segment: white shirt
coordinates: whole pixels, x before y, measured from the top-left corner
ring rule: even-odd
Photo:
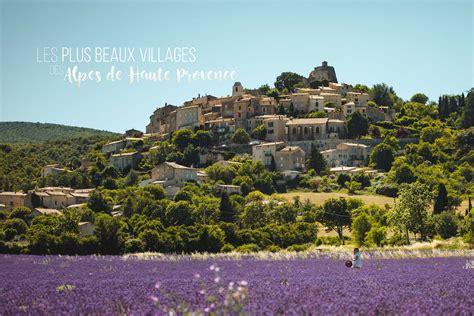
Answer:
[[[360,252],[357,252],[354,256],[353,264],[353,268],[362,268],[362,263],[361,256]]]

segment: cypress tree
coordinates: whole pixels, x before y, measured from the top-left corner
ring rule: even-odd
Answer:
[[[446,188],[444,184],[440,183],[438,188],[438,192],[434,206],[433,212],[434,214],[438,214],[446,210],[446,209],[448,205],[448,194]]]

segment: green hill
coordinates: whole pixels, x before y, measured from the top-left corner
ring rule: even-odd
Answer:
[[[82,137],[103,136],[113,136],[118,134],[106,131],[96,130],[95,129],[69,126],[56,124],[43,123],[21,122],[0,122],[0,143],[43,143],[49,141],[65,140]]]

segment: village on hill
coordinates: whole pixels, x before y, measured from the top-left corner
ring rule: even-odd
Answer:
[[[212,148],[204,148],[200,151],[198,160],[192,165],[227,164],[226,158],[228,152],[249,153],[254,161],[262,161],[265,166],[281,172],[291,179],[306,171],[306,160],[313,145],[317,148],[329,164],[331,173],[365,173],[372,176],[378,171],[367,167],[370,153],[373,146],[380,142],[380,139],[358,140],[348,138],[347,118],[357,112],[373,122],[390,121],[394,118],[394,110],[386,106],[379,106],[372,102],[368,93],[355,91],[351,85],[337,82],[335,70],[325,61],[310,73],[308,79],[322,83],[319,88],[299,88],[294,92],[276,97],[266,95],[257,89],[251,90],[245,89],[240,82],[235,82],[231,89],[231,95],[219,97],[210,95],[200,96],[184,102],[182,106],[166,104],[153,112],[145,133],[134,129],[127,130],[124,138],[104,145],[100,151],[108,156],[113,167],[120,171],[137,167],[141,160],[156,148],[152,146],[146,152],[143,145],[170,138],[176,131],[188,129],[194,132],[201,130],[210,132],[212,138],[217,140]],[[9,209],[21,206],[31,206],[30,196],[33,192],[54,202],[42,203],[48,208],[70,207],[87,201],[87,193],[82,192],[81,199],[76,198],[74,189],[66,188],[40,188],[29,193],[9,192],[0,192],[0,203]],[[141,184],[161,184],[171,196],[178,191],[185,181],[193,180],[202,183],[207,181],[207,173],[192,166],[185,166],[172,162],[164,162],[151,170],[151,178]],[[245,142],[234,143],[232,137],[238,129],[256,137]],[[42,176],[68,171],[57,165],[48,165],[43,168]],[[230,192],[240,190],[235,185],[222,186]],[[90,163],[84,158],[81,168],[85,171]],[[258,136],[253,132],[260,129]]]
[[[29,209],[28,222],[41,215],[61,215],[72,210],[103,212],[117,218],[143,211],[132,201],[132,197],[114,191],[130,188],[153,191],[152,186],[159,186],[168,202],[159,207],[166,209],[169,202],[180,204],[183,193],[197,210],[200,202],[192,202],[189,184],[195,184],[213,199],[213,204],[220,200],[220,220],[241,224],[245,223],[247,203],[243,200],[236,200],[235,195],[252,200],[254,193],[267,194],[269,198],[261,198],[270,212],[274,206],[288,207],[280,197],[270,196],[274,193],[286,193],[292,190],[309,190],[313,192],[347,192],[354,195],[358,190],[368,190],[368,202],[374,194],[396,198],[403,184],[416,182],[417,177],[431,177],[422,173],[437,166],[430,163],[442,162],[450,147],[449,142],[464,142],[468,134],[455,134],[443,124],[463,125],[469,107],[465,105],[464,95],[440,97],[437,111],[435,103],[427,104],[428,98],[419,92],[407,103],[397,97],[392,88],[383,84],[375,85],[372,89],[360,84],[338,83],[335,69],[324,61],[306,77],[291,73],[283,73],[278,77],[274,88],[264,85],[257,89],[246,89],[241,82],[234,82],[226,96],[199,95],[179,106],[166,103],[152,112],[144,132],[131,128],[120,137],[96,144],[94,149],[81,156],[75,167],[58,164],[47,164],[42,167],[40,178],[31,182],[27,191],[5,190],[0,193],[0,208],[11,212],[21,207]],[[441,205],[435,206],[442,210],[464,208],[467,215],[472,206],[463,204],[470,195],[470,186],[459,185],[468,181],[470,169],[463,156],[467,149],[460,148],[456,156],[461,154],[455,182],[445,184],[438,179],[429,179],[431,190],[437,190]],[[77,228],[81,237],[94,235],[95,226],[90,216],[82,216]],[[206,224],[209,220],[206,216],[207,208],[203,206],[202,213],[196,223]],[[289,194],[295,201],[294,208],[303,208],[298,196]],[[437,138],[447,139],[445,143],[438,143],[430,147]],[[385,201],[385,213],[394,205]],[[406,153],[410,154],[409,159],[416,162],[409,162],[402,156]],[[339,239],[343,241],[343,230],[338,230]],[[310,215],[301,211],[300,220]],[[445,152],[435,156],[435,149]],[[253,227],[252,220],[247,218],[249,227]],[[161,220],[168,221],[163,212]]]

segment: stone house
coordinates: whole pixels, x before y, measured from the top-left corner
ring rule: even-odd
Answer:
[[[275,114],[275,107],[277,104],[276,100],[272,97],[261,97],[257,99],[256,100],[257,104],[255,106],[255,115],[271,115]]]
[[[277,151],[276,150],[275,162],[276,170],[281,171],[288,170],[303,171],[305,167],[305,153],[300,147],[296,146],[287,146]]]
[[[112,153],[113,154],[119,153],[121,150],[125,149],[125,148],[127,144],[127,140],[123,139],[121,140],[119,140],[108,143],[102,146],[101,151],[104,154]]]
[[[205,181],[205,175],[197,169],[195,168],[180,165],[174,162],[165,162],[153,168],[151,172],[151,177],[154,182],[159,181],[164,187],[171,186],[181,186],[187,181],[195,181],[201,183]]]
[[[70,171],[64,168],[60,165],[56,164],[51,164],[53,165],[47,165],[42,168],[41,172],[41,176],[44,177],[45,177],[49,175],[55,175],[67,172],[69,172]]]
[[[288,117],[280,115],[273,115],[271,116],[267,116],[263,118],[263,124],[265,125],[267,133],[266,134],[265,140],[272,142],[282,141],[286,140],[286,125],[289,121]]]
[[[194,131],[196,128],[200,128],[203,122],[202,119],[201,106],[195,105],[182,107],[176,109],[176,130],[186,128],[190,129]]]
[[[345,98],[347,103],[348,102],[352,102],[356,105],[354,106],[362,107],[366,107],[370,98],[369,94],[365,93],[355,92],[347,92]]]
[[[333,149],[326,150],[321,152],[330,167],[337,167],[344,166],[348,167],[363,166],[367,164],[369,159],[370,151],[370,147],[366,145],[362,144],[352,143],[340,143]]]
[[[34,208],[28,217],[31,219],[41,215],[52,216],[58,216],[62,215],[62,213],[56,209],[44,208]]]
[[[29,194],[21,192],[1,192],[0,195],[0,204],[4,205],[6,209],[10,211],[17,207],[26,207],[31,208],[31,199]]]
[[[158,108],[156,109],[150,117],[150,122],[146,127],[146,133],[149,134],[160,133],[164,133],[166,130],[166,120],[168,116],[171,112],[176,110],[177,106],[165,103],[164,107]]]
[[[324,97],[317,95],[309,95],[308,108],[308,112],[315,112],[313,111],[325,112],[324,99]]]
[[[262,161],[266,167],[271,167],[273,162],[276,170],[280,171],[287,170],[303,170],[305,161],[305,153],[300,147],[296,146],[285,146],[285,142],[271,142],[269,143],[254,145],[252,148],[252,157],[253,161]]]
[[[290,141],[315,140],[316,139],[327,138],[327,130],[328,118],[305,118],[303,119],[294,119],[290,120],[286,123],[287,131],[287,140]]]
[[[290,107],[292,103],[294,108],[298,113],[303,114],[308,113],[309,103],[309,93],[294,93],[289,95],[289,99],[291,100]]]
[[[342,104],[342,96],[336,93],[330,93],[324,92],[319,95],[324,98],[323,102],[324,106],[328,106],[326,105],[331,104],[336,108],[341,108]]]
[[[236,185],[226,185],[218,184],[216,188],[216,193],[220,194],[221,196],[224,192],[228,195],[237,194],[242,194],[241,191],[241,187]]]
[[[122,171],[127,168],[136,168],[141,160],[143,156],[139,153],[135,151],[136,152],[127,152],[118,154],[114,154],[110,156],[109,160],[113,167],[118,170]]]
[[[95,226],[93,223],[89,222],[79,222],[78,227],[79,233],[81,237],[90,236],[94,234],[95,230]]]

